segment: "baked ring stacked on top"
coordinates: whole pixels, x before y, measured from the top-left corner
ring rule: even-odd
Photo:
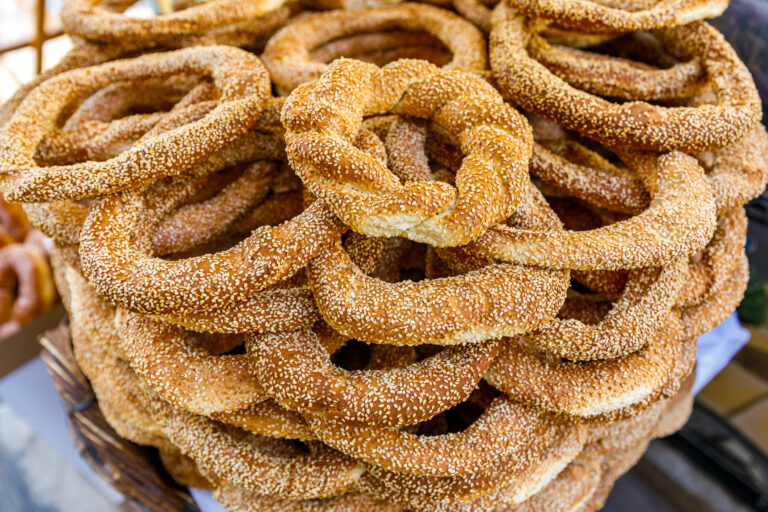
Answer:
[[[133,2],[67,1],[63,20],[76,45],[60,64],[5,103],[0,116],[0,186],[7,199],[21,202],[33,223],[54,241],[55,280],[68,310],[75,353],[111,426],[130,441],[157,447],[168,471],[181,483],[208,488],[230,510],[586,511],[600,509],[615,480],[636,462],[652,439],[678,430],[690,412],[697,337],[727,318],[741,299],[747,281],[745,203],[762,191],[768,180],[768,136],[760,123],[760,102],[750,75],[721,34],[699,18],[721,13],[724,2],[489,2],[424,3],[374,2],[173,2],[174,12],[140,20],[123,13]]]

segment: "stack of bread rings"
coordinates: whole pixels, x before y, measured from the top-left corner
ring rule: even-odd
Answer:
[[[167,471],[182,484],[206,488],[231,511],[593,511],[601,508],[614,482],[640,458],[651,439],[677,431],[689,416],[697,337],[723,321],[741,301],[747,280],[745,203],[762,192],[768,180],[768,136],[761,123],[761,104],[751,75],[721,34],[703,19],[723,12],[724,0],[535,0],[399,2],[395,0],[176,0],[153,18],[136,18],[126,11],[135,1],[65,0],[61,19],[75,46],[60,63],[17,92],[0,110],[0,189],[7,200],[20,203],[34,225],[53,241],[54,279],[68,311],[74,351],[108,421],[123,438],[158,449]]]

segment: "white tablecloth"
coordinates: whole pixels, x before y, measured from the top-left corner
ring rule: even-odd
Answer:
[[[75,448],[66,425],[66,413],[57,393],[50,380],[42,361],[38,358],[0,380],[0,399],[7,403],[36,430],[39,436],[61,452],[83,476],[100,489],[113,503],[121,503],[122,496],[104,482],[83,460]],[[720,325],[708,333],[699,337],[698,344],[697,373],[693,392],[699,392],[713,377],[718,374],[746,343],[750,335],[749,331],[740,326],[735,313]],[[223,508],[213,500],[210,493],[196,489],[190,489],[202,512],[225,512]]]

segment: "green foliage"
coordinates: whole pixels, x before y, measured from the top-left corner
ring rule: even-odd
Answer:
[[[768,296],[766,292],[765,282],[763,281],[754,267],[750,266],[750,275],[746,291],[743,299],[737,310],[739,318],[742,323],[758,326],[764,325],[768,317]]]

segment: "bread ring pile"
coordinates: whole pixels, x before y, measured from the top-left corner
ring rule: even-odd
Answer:
[[[109,423],[126,439],[158,449],[168,472],[181,483],[208,488],[232,511],[591,511],[600,509],[615,480],[639,459],[651,439],[677,431],[690,412],[697,337],[725,319],[739,304],[747,282],[745,203],[763,191],[768,180],[768,136],[752,77],[722,35],[700,18],[717,15],[726,7],[722,0],[658,1],[458,0],[451,2],[226,0],[170,2],[173,11],[140,20],[124,12],[134,1],[66,0],[62,18],[75,47],[62,62],[16,94],[0,111],[0,188],[7,199],[20,202],[34,225],[53,240],[54,279],[67,307],[75,353]]]
[[[0,339],[10,336],[52,306],[57,301],[57,295],[48,258],[49,245],[44,235],[30,224],[21,206],[17,203],[7,202],[0,197]]]

